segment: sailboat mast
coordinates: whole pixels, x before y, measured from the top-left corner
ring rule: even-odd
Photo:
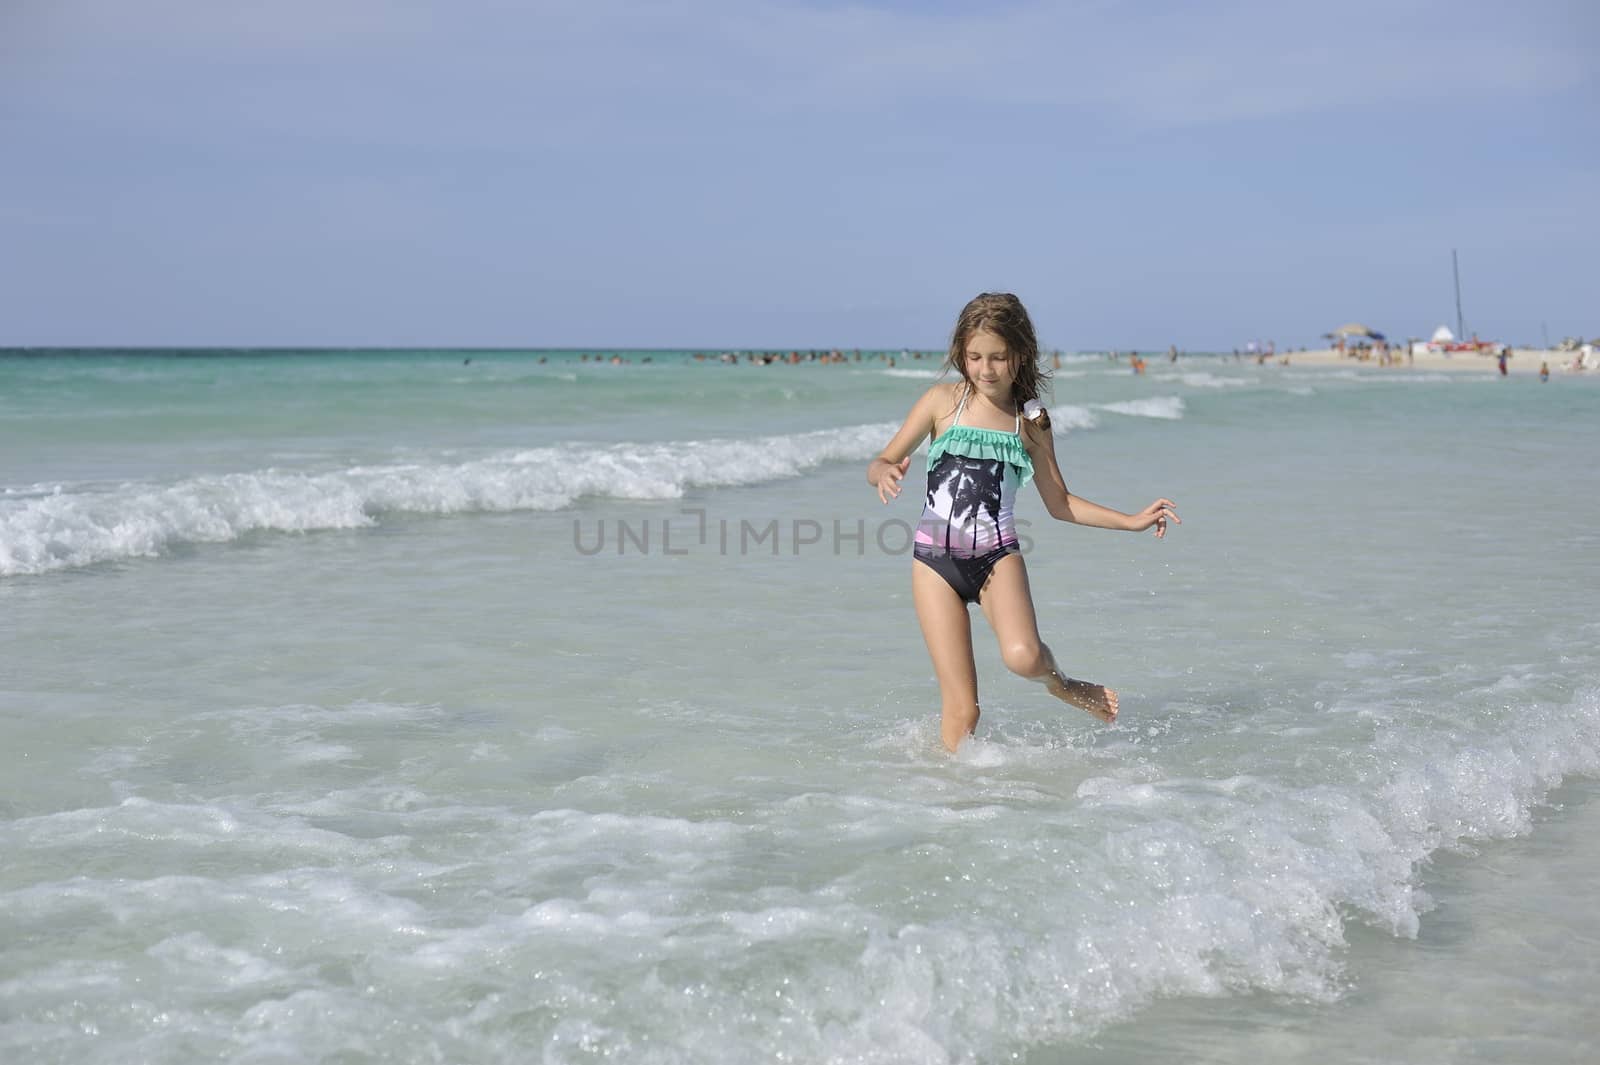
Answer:
[[[1465,332],[1460,293],[1459,269],[1456,249],[1452,249],[1452,263],[1454,278],[1457,319],[1457,340],[1465,340]]]

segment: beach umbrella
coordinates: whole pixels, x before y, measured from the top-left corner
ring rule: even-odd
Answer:
[[[1332,336],[1363,336],[1375,338],[1381,338],[1382,335],[1364,325],[1357,323],[1348,323],[1334,330]]]

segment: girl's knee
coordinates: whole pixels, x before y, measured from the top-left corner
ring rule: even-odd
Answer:
[[[1001,648],[1002,659],[1007,668],[1018,675],[1031,678],[1045,672],[1047,668],[1041,642],[1024,640],[1008,643]]]

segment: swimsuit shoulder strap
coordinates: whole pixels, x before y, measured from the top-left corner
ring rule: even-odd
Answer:
[[[961,394],[951,426],[959,424],[961,415],[964,409],[964,406],[970,392],[970,386],[963,384]]]

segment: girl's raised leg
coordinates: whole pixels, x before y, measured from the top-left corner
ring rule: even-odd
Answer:
[[[976,667],[973,656],[970,619],[965,604],[945,580],[927,565],[913,560],[912,588],[915,608],[940,687],[942,705],[941,722],[941,740],[948,750],[955,751],[962,739],[974,732],[980,713],[977,701]]]
[[[997,637],[1002,658],[1008,668],[1022,677],[1043,683],[1052,695],[1109,723],[1116,719],[1118,699],[1115,691],[1093,683],[1068,678],[1060,672],[1053,654],[1040,637],[1025,566],[1021,555],[1011,555],[1000,560],[993,569],[979,596],[980,605]]]

